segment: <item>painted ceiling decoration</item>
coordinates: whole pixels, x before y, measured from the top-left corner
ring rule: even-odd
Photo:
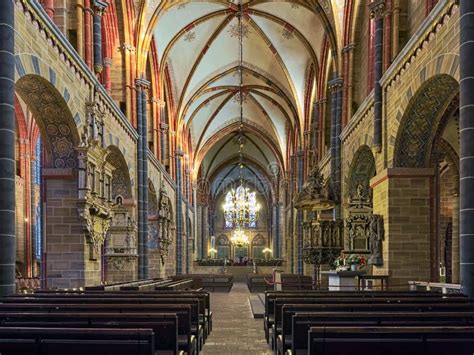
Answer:
[[[330,48],[335,48],[340,14],[337,1],[326,0],[286,1],[252,0],[212,0],[184,1],[148,0],[142,12],[141,23],[149,32],[149,37],[154,39],[161,74],[169,73],[168,89],[173,100],[169,104],[178,123],[177,135],[188,133],[194,157],[195,169],[203,176],[216,176],[216,168],[235,155],[236,148],[231,137],[236,134],[242,105],[242,122],[248,144],[244,155],[252,158],[250,163],[265,171],[270,164],[277,164],[283,168],[287,165],[286,161],[289,137],[303,137],[306,117],[311,117],[312,102],[317,96],[317,79],[322,60],[325,41],[329,40]],[[242,48],[242,61],[240,61],[240,48]]]

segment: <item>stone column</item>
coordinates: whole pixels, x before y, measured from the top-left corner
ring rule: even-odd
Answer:
[[[104,87],[109,94],[111,94],[111,72],[112,58],[104,58],[103,63],[104,67],[103,76],[103,83]]]
[[[273,254],[274,258],[280,258],[281,256],[281,246],[280,225],[280,206],[279,202],[275,202],[273,205],[273,226],[274,230],[273,231]]]
[[[182,209],[182,164],[181,160],[184,155],[180,149],[177,149],[175,153],[176,179],[176,274],[181,275],[183,270],[182,269],[182,263],[183,251],[182,244],[183,225],[182,216],[183,218]]]
[[[383,51],[384,29],[384,22],[385,0],[377,0],[369,4],[369,7],[371,16],[375,21],[375,28],[374,55],[375,59],[374,68],[374,146],[377,151],[380,152],[382,144],[382,88],[380,84],[380,80],[383,74]]]
[[[393,61],[396,57],[398,55],[399,49],[399,44],[400,14],[400,0],[393,0],[392,5],[392,28],[391,35],[392,33],[391,48],[391,60]]]
[[[92,70],[92,19],[91,12],[92,14],[91,4],[91,0],[84,0],[84,29],[83,27],[84,33],[84,55],[85,61],[88,67]]]
[[[318,146],[319,121],[320,115],[320,102],[318,101],[313,103],[313,110],[311,124],[310,139],[309,148],[311,156],[310,160],[311,166],[312,166],[318,162],[320,158],[320,150]]]
[[[341,215],[340,197],[341,189],[341,142],[340,138],[341,130],[342,96],[343,79],[337,77],[328,83],[331,91],[332,99],[331,106],[332,104],[331,119],[331,146],[330,150],[331,156],[331,180],[333,191],[337,205],[334,211],[334,218],[339,219]]]
[[[14,51],[14,5],[13,0],[5,0],[0,2],[0,118],[0,232],[0,296],[11,294],[15,292],[15,258],[16,254],[15,227],[15,144],[16,135],[15,130],[15,113],[14,104],[15,86],[14,82],[15,76]]]
[[[453,197],[452,214],[453,212],[452,221],[452,279],[451,283],[459,283],[459,275],[460,269],[459,271],[460,262],[459,255],[460,257],[459,242],[459,228],[460,230],[459,221],[459,196],[458,191],[454,191],[452,199]]]
[[[474,297],[474,177],[474,136],[474,64],[473,60],[474,56],[474,1],[470,0],[459,0],[460,8],[460,120],[459,124],[460,138],[460,247],[460,271],[461,291],[471,297]]]
[[[189,275],[190,255],[190,249],[189,240],[190,235],[189,214],[189,210],[190,206],[189,201],[189,175],[190,171],[187,169],[185,169],[184,176],[184,185],[185,207],[185,224],[186,228],[185,251],[185,273]]]
[[[297,257],[297,273],[302,275],[304,270],[303,263],[303,210],[298,208],[296,218],[297,219],[296,223],[297,247],[296,245]],[[297,193],[301,193],[304,180],[304,151],[300,150],[297,154]]]
[[[108,4],[105,2],[94,0],[93,13],[93,36],[94,58],[94,70],[96,74],[100,74],[103,69],[102,46],[102,17]]]
[[[352,107],[353,85],[353,77],[354,69],[353,71],[354,63],[354,54],[355,44],[351,43],[346,45],[342,50],[344,58],[345,67],[345,77],[346,79],[344,83],[343,94],[344,104],[342,110],[342,120],[345,126],[352,117],[353,113]]]
[[[147,119],[146,96],[145,90],[149,88],[150,83],[142,79],[136,80],[137,100],[137,130],[139,135],[137,149],[137,155],[138,167],[137,171],[138,179],[138,244],[139,266],[139,279],[145,279],[148,275],[148,247],[147,243],[148,231],[148,167],[147,153],[148,151],[147,142]]]
[[[52,19],[53,19],[54,15],[54,0],[47,0],[43,1],[43,6],[48,16]]]

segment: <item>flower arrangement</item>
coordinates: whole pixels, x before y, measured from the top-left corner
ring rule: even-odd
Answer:
[[[339,271],[344,271],[350,268],[351,269],[355,271],[358,267],[365,266],[366,264],[366,259],[362,256],[356,254],[352,254],[347,257],[345,257],[342,255],[335,259],[331,266],[336,270]]]
[[[358,265],[362,266],[366,264],[366,261],[364,257],[356,254],[351,254],[350,256],[346,258],[346,264],[353,265]]]

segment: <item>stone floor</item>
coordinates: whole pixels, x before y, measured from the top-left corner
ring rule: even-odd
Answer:
[[[263,320],[253,318],[250,306],[249,299],[250,294],[245,283],[235,283],[230,293],[211,293],[211,308],[213,312],[213,330],[206,343],[201,354],[206,355],[212,355],[216,354],[227,355],[273,354],[265,340],[263,328]]]

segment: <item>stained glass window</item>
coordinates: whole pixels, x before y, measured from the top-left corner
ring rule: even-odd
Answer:
[[[256,194],[257,193],[253,192],[249,194],[249,228],[256,228],[257,226],[257,203]]]
[[[229,208],[225,208],[225,213],[224,211],[225,219],[225,228],[233,228],[232,216],[230,212]],[[228,192],[226,196],[225,202],[225,206],[229,207],[232,206],[233,202],[233,200],[231,192]]]

